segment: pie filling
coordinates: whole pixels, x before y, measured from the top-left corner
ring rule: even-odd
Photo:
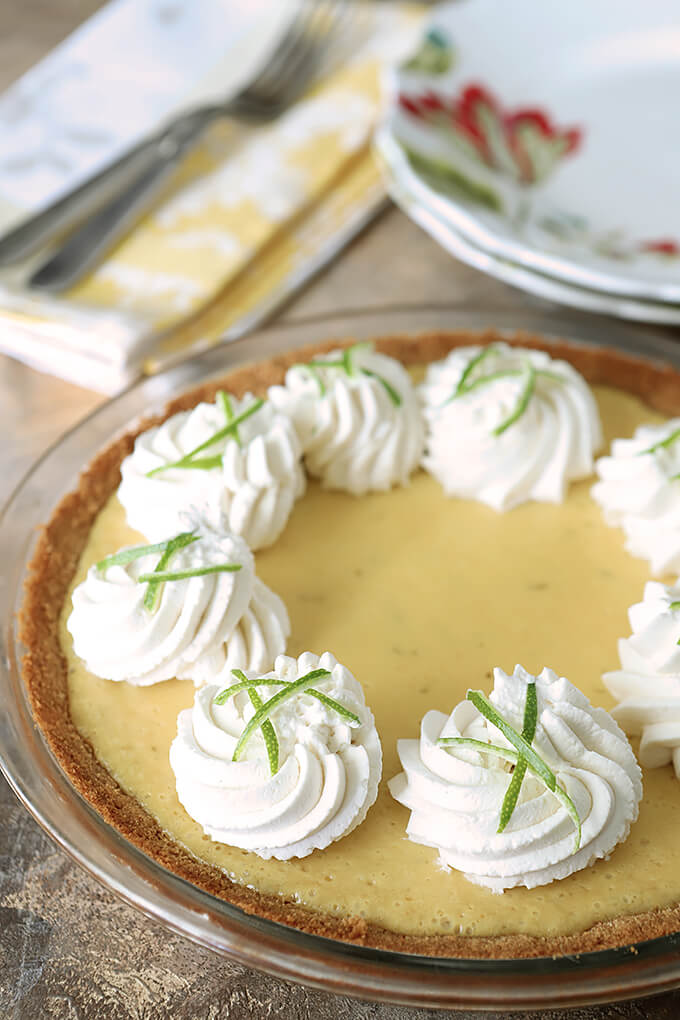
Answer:
[[[640,815],[627,841],[604,860],[563,880],[531,890],[517,888],[498,896],[437,865],[437,851],[410,842],[404,834],[409,812],[390,796],[385,782],[399,771],[396,739],[417,736],[421,717],[432,707],[448,714],[470,687],[490,689],[493,665],[511,671],[517,661],[536,674],[546,664],[571,680],[595,704],[610,710],[614,704],[600,677],[617,665],[617,640],[628,633],[627,608],[641,597],[649,566],[625,552],[620,531],[607,527],[589,493],[592,480],[572,484],[564,505],[528,503],[502,515],[476,502],[444,498],[436,480],[418,471],[407,488],[360,497],[323,491],[313,482],[275,545],[256,553],[257,573],[286,603],[293,627],[287,653],[332,651],[358,677],[374,715],[384,750],[383,780],[377,801],[358,830],[323,851],[282,863],[211,841],[179,805],[168,755],[180,711],[193,704],[192,682],[172,680],[144,688],[97,679],[74,655],[66,626],[70,597],[61,616],[61,642],[67,656],[71,715],[102,763],[180,845],[228,874],[234,881],[329,915],[359,917],[395,932],[416,935],[456,934],[561,936],[585,930],[598,921],[674,904],[680,900],[680,791],[671,767],[645,771]],[[82,580],[89,565],[124,545],[145,541],[129,527],[115,495],[97,517],[72,587]],[[640,423],[663,420],[634,397],[620,391],[595,386],[608,445],[613,437],[630,435]]]

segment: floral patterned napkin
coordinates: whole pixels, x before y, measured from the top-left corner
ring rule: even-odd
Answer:
[[[173,193],[88,277],[59,298],[29,292],[21,286],[36,261],[4,272],[0,278],[0,349],[37,367],[102,392],[114,392],[144,370],[154,371],[186,352],[244,333],[339,249],[384,202],[384,190],[369,145],[379,110],[381,70],[413,48],[421,22],[413,7],[362,3],[345,31],[355,35],[337,41],[350,55],[328,72],[319,85],[273,124],[252,130],[228,123],[218,124],[187,159]],[[177,109],[235,90],[250,77],[282,29],[281,12],[290,5],[253,0],[247,5],[230,0],[115,0],[0,98],[0,138],[13,140],[0,148],[0,233],[31,211],[49,203],[142,137]],[[124,82],[108,55],[119,44],[127,46]],[[264,6],[278,17],[263,20]],[[220,9],[220,33],[214,19]],[[260,25],[269,21],[266,38]]]

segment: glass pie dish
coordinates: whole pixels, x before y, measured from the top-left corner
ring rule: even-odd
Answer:
[[[22,583],[38,525],[46,520],[59,497],[73,487],[81,467],[132,420],[172,396],[246,361],[267,357],[329,334],[366,338],[384,333],[409,333],[438,328],[519,328],[608,345],[680,365],[680,353],[669,341],[618,328],[615,338],[602,324],[584,320],[576,326],[547,314],[471,316],[452,308],[394,313],[377,312],[334,322],[331,330],[320,321],[268,330],[184,363],[161,376],[141,382],[109,402],[64,437],[38,461],[15,492],[4,511],[0,538],[5,574],[0,594],[3,624],[0,693],[5,710],[0,721],[0,764],[15,792],[50,836],[99,881],[153,918],[212,950],[274,975],[344,994],[421,1006],[478,1009],[531,1009],[610,1001],[663,991],[680,985],[680,933],[618,949],[558,958],[511,960],[440,959],[375,950],[309,935],[247,914],[170,873],[125,840],[78,795],[53,758],[32,719],[19,668],[21,652],[15,633],[15,616],[22,598]]]

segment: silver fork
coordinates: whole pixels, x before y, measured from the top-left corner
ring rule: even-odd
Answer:
[[[39,247],[55,234],[77,226],[57,253],[40,267],[29,281],[29,286],[52,291],[65,289],[88,271],[137,221],[151,206],[189,149],[212,122],[221,118],[260,123],[273,120],[295,101],[312,79],[335,36],[346,10],[346,0],[304,3],[298,11],[268,63],[244,89],[228,101],[202,106],[181,114],[110,167],[103,171],[45,212],[24,223],[0,241],[0,263],[9,261],[13,253],[20,251],[22,256]],[[111,199],[113,187],[119,190]]]

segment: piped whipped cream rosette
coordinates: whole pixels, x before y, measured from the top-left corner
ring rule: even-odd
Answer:
[[[231,682],[231,673],[234,668],[257,670],[266,670],[285,649],[290,632],[290,624],[287,611],[281,598],[255,576],[253,582],[251,598],[236,627],[226,640],[212,645],[200,656],[191,669],[191,677],[197,686],[206,683],[226,684]]]
[[[177,736],[169,751],[179,799],[188,813],[213,840],[252,851],[264,858],[286,859],[305,856],[347,835],[362,822],[375,800],[382,769],[381,747],[372,714],[365,704],[362,688],[347,668],[326,652],[320,657],[306,651],[297,659],[279,655],[273,671],[261,677],[257,672],[235,670],[227,687],[212,683],[197,690],[193,707],[179,714]]]
[[[607,524],[621,527],[625,534],[627,550],[633,555],[649,560],[653,574],[680,573],[680,419],[673,419],[661,425],[643,425],[637,428],[632,439],[619,438],[613,441],[610,455],[597,460],[595,467],[599,479],[592,488],[592,497],[601,507]]]
[[[133,453],[123,461],[118,497],[126,512],[128,523],[152,542],[179,530],[180,515],[190,508],[196,509],[224,529],[243,536],[252,549],[263,548],[274,543],[285,527],[294,503],[305,491],[305,479],[301,464],[301,450],[293,424],[287,416],[276,411],[270,403],[247,394],[241,401],[220,390],[215,404],[200,403],[193,410],[173,415],[159,426],[146,431],[137,438]]]
[[[420,393],[428,429],[423,466],[440,481],[447,495],[477,500],[501,512],[530,500],[555,503],[563,501],[569,481],[589,476],[593,470],[593,455],[602,444],[602,431],[597,407],[590,389],[578,372],[568,362],[553,359],[545,352],[512,347],[502,342],[483,347],[466,347],[453,350],[443,361],[429,365]]]
[[[628,740],[606,710],[592,707],[587,698],[568,681],[547,668],[536,678],[517,665],[512,675],[494,669],[494,688],[488,700],[475,690],[448,715],[430,710],[422,720],[420,740],[399,740],[398,751],[404,771],[389,782],[391,794],[411,811],[406,835],[415,842],[438,849],[442,866],[462,871],[467,879],[497,892],[516,886],[534,887],[562,878],[610,854],[616,845],[626,839],[642,795],[641,774]]]
[[[673,763],[676,774],[680,779],[680,636],[680,584],[666,586],[655,580],[646,584],[642,601],[628,609],[632,635],[619,641],[620,670],[605,673],[602,678],[607,688],[619,703],[611,714],[629,735],[641,735],[639,754],[641,764],[646,767],[657,767]]]
[[[371,345],[362,343],[318,357],[308,363],[291,366],[286,375],[285,386],[271,387],[268,393],[272,402],[291,416],[301,441],[305,463],[310,475],[320,478],[323,487],[348,491],[357,495],[376,490],[386,490],[397,484],[405,485],[420,461],[424,438],[424,424],[414,387],[406,370],[398,361],[375,351]]]
[[[74,652],[84,661],[89,671],[102,678],[145,686],[176,677],[203,681],[211,665],[218,667],[237,658],[243,668],[267,669],[284,649],[290,629],[284,604],[256,578],[252,554],[241,537],[214,531],[204,521],[196,527],[153,545],[128,547],[90,567],[85,580],[73,591],[73,609],[66,624],[73,638]]]

